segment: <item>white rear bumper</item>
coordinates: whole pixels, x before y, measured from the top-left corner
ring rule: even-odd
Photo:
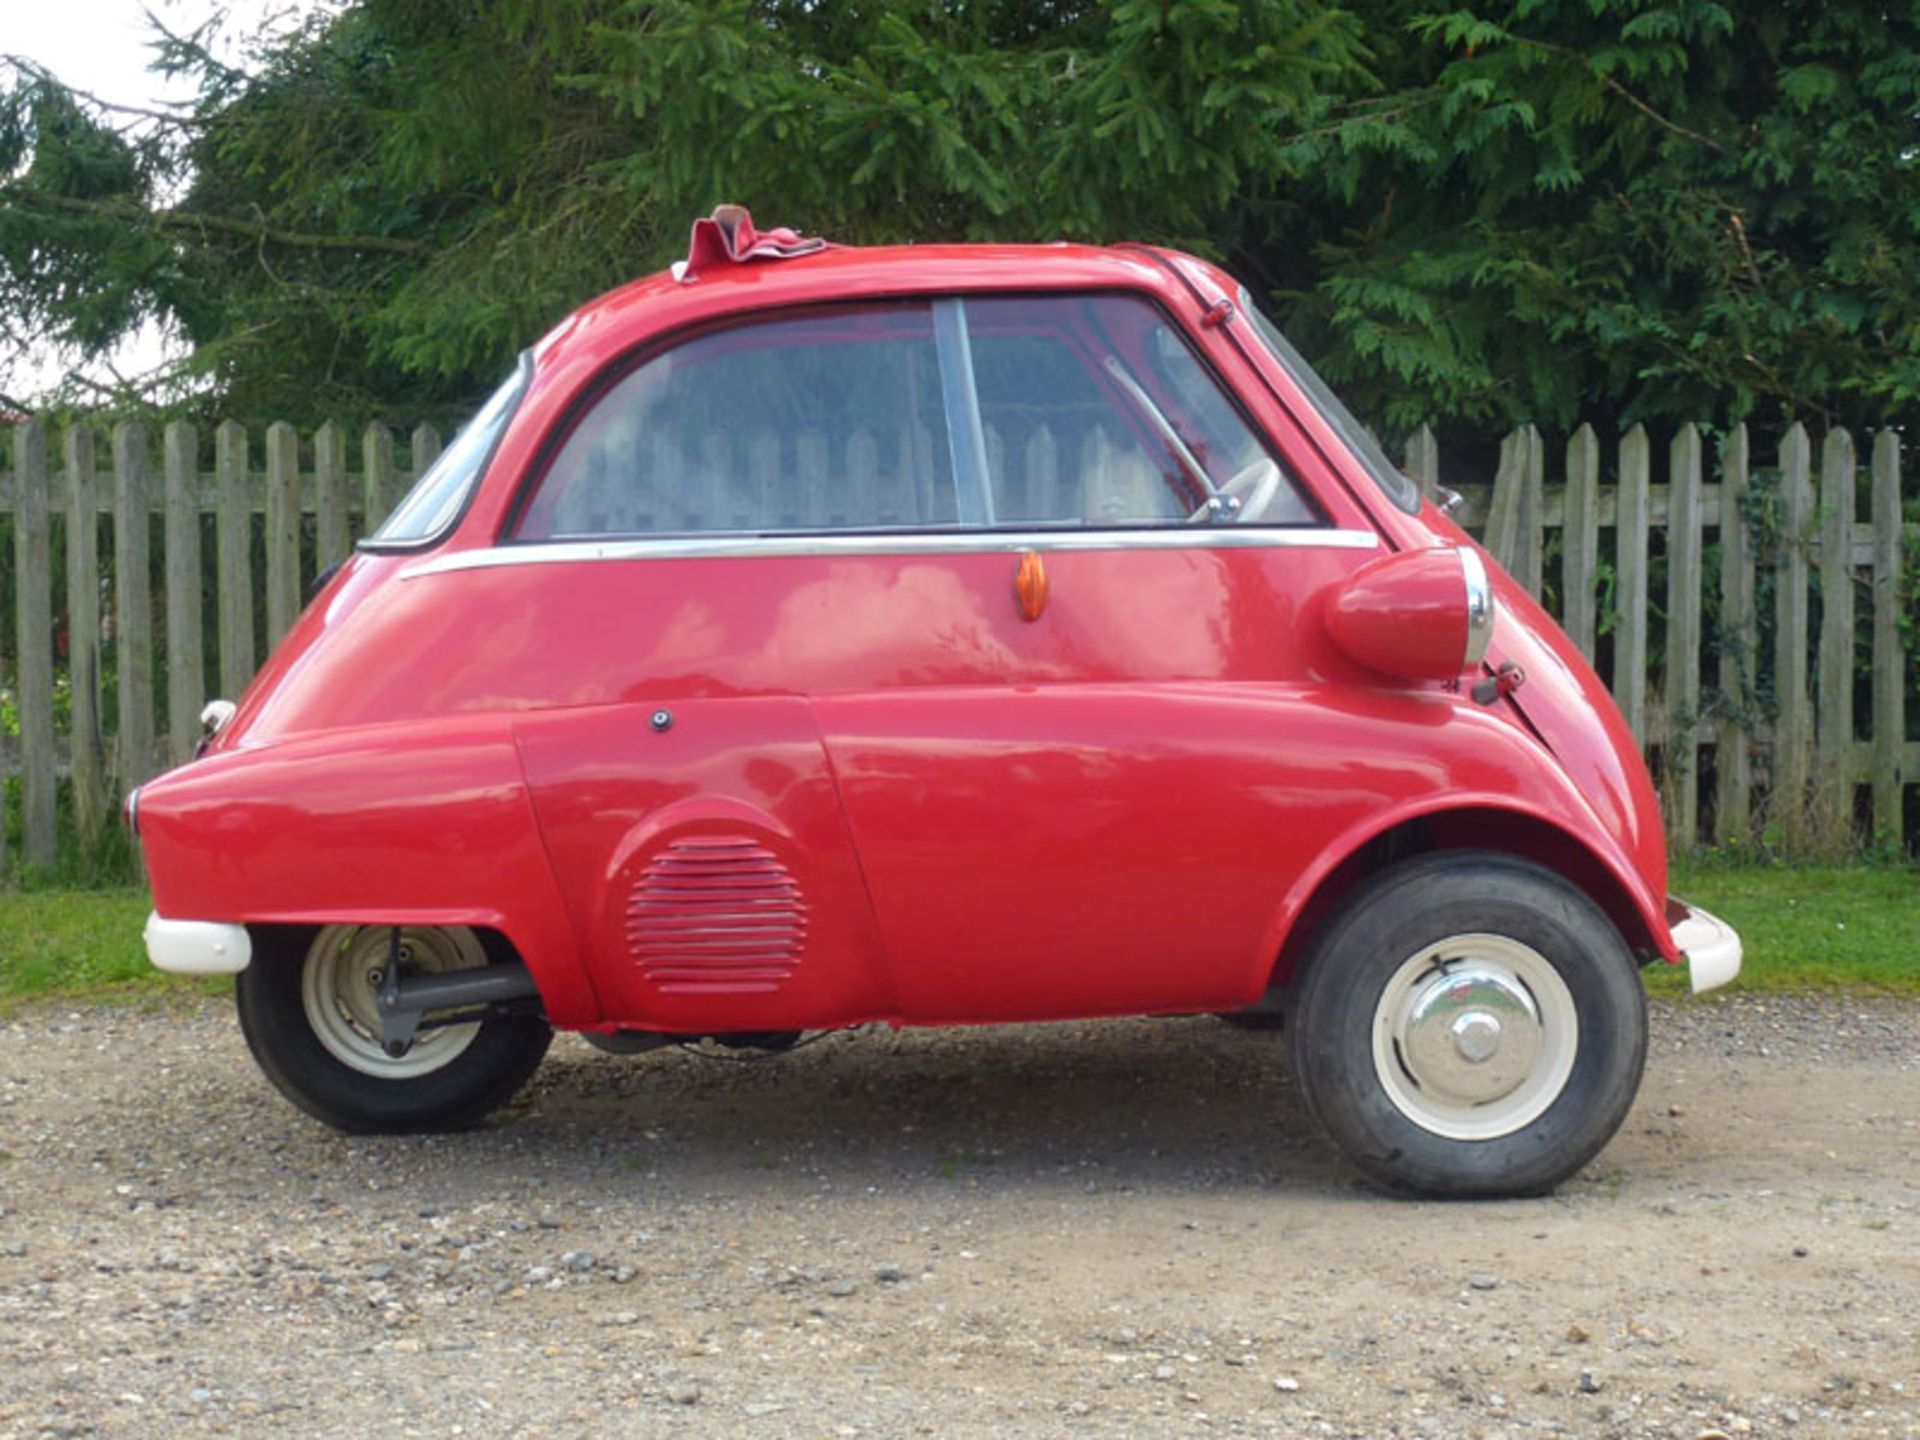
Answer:
[[[1671,928],[1674,944],[1687,959],[1692,990],[1699,993],[1725,985],[1736,977],[1741,967],[1743,952],[1740,936],[1723,921],[1698,907],[1688,906],[1689,916]]]
[[[242,925],[215,922],[169,920],[152,911],[143,933],[150,962],[158,968],[173,973],[195,975],[232,974],[244,970],[251,960],[250,935]]]

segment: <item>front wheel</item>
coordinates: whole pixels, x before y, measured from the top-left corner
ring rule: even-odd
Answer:
[[[423,1029],[403,1055],[392,1056],[383,1048],[375,988],[393,945],[390,927],[335,926],[314,929],[256,931],[254,961],[236,977],[236,1000],[243,1034],[259,1066],[282,1093],[309,1114],[348,1133],[407,1133],[461,1128],[475,1123],[513,1095],[535,1071],[552,1039],[546,1021],[530,1016],[496,1016]],[[403,974],[439,973],[484,966],[490,959],[483,938],[466,927],[405,927],[399,935]]]
[[[1511,857],[1480,851],[1421,857],[1384,871],[1361,886],[1315,938],[1306,957],[1293,1015],[1294,1055],[1308,1109],[1359,1169],[1389,1190],[1448,1197],[1529,1195],[1549,1191],[1589,1161],[1618,1130],[1638,1089],[1647,1047],[1646,1001],[1633,958],[1613,925],[1588,896],[1552,872]]]

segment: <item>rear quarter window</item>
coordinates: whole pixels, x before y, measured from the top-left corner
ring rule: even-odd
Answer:
[[[464,508],[527,388],[532,368],[530,357],[523,356],[514,373],[499,387],[415,485],[373,536],[363,543],[369,548],[415,548],[431,544],[450,530]]]

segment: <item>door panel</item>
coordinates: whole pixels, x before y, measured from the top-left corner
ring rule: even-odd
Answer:
[[[603,562],[446,576],[478,584],[545,569],[559,586],[528,594],[529,604],[634,617],[621,642],[636,680],[580,708],[521,714],[515,730],[548,849],[611,1011],[624,1021],[674,1028],[819,1025],[857,1018],[1013,1018],[1237,1005],[1259,987],[1261,935],[1289,881],[1334,823],[1313,818],[1353,761],[1327,735],[1328,673],[1342,669],[1291,597],[1312,595],[1368,556],[1358,549],[1125,549],[1043,552],[1052,597],[1038,622],[1020,620],[1012,582],[1021,550],[943,555]],[[650,950],[648,875],[730,857],[745,868],[719,898],[779,912],[789,877],[804,905],[804,961],[780,977],[727,975],[691,988]],[[530,674],[505,668],[467,678],[493,695]],[[791,949],[801,938],[777,928],[747,936]],[[696,936],[703,951],[726,958],[729,937]],[[689,855],[692,842],[738,844],[723,855]],[[741,919],[724,906],[705,918],[723,926]],[[661,706],[674,716],[664,733],[649,724]]]
[[[669,1030],[783,1029],[854,1022],[894,1014],[860,873],[810,710],[802,699],[676,700],[670,707],[618,705],[531,715],[516,723],[516,737],[541,831],[612,1021]],[[654,719],[663,710],[672,720],[663,730]]]
[[[1407,784],[1388,755],[1362,760],[1370,721],[1329,708],[1325,658],[1304,642],[1292,593],[1311,594],[1354,563],[1354,551],[1122,552],[1047,556],[1051,595],[1043,618],[1013,634],[1015,650],[1079,656],[1074,678],[920,687],[817,697],[816,704],[907,1020],[928,1021],[1232,1008],[1256,997],[1274,956],[1263,953],[1272,920],[1292,881],[1363,807]]]

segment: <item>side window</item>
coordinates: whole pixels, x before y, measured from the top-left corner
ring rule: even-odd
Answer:
[[[966,307],[995,521],[999,525],[1117,525],[1181,521],[1197,503],[1161,454],[1127,420],[1107,387],[1068,338],[1031,324],[1052,302],[972,301]]]
[[[367,544],[371,547],[424,545],[441,537],[457,518],[527,387],[532,373],[531,360],[524,355],[512,375],[502,384],[415,485]]]
[[[813,308],[695,336],[640,364],[612,382],[567,432],[524,512],[516,537],[530,540],[730,533],[1175,526],[1192,523],[1314,524],[1315,512],[1182,336],[1144,298],[1091,293],[888,302]]]
[[[1149,302],[1135,297],[1096,294],[967,299],[964,304],[996,526],[1128,527],[1183,524],[1196,515],[1219,521],[1278,525],[1316,523],[1316,513],[1182,337]]]
[[[696,337],[637,366],[602,395],[568,434],[537,488],[516,533],[525,540],[711,532],[952,526],[957,507],[931,307],[923,302],[824,308]]]

